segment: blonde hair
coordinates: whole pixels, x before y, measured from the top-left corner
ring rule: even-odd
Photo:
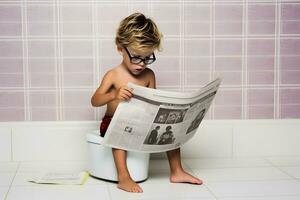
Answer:
[[[150,18],[146,18],[142,13],[134,13],[132,14],[121,21],[118,29],[116,35],[115,42],[118,47],[126,47],[130,46],[134,49],[156,49],[160,51],[161,49],[161,45],[160,47],[162,36],[156,25]]]

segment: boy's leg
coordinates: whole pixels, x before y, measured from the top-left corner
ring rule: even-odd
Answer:
[[[186,183],[199,184],[199,185],[203,183],[202,180],[199,179],[186,172],[182,167],[181,163],[180,148],[177,149],[168,151],[167,150],[167,155],[170,167],[171,174],[170,177],[170,181],[173,182],[179,182]]]
[[[114,157],[115,165],[117,170],[118,176],[118,188],[122,189],[129,192],[143,192],[142,188],[135,182],[134,182],[130,176],[127,166],[126,160],[127,154],[128,153],[124,150],[112,148],[112,152]]]

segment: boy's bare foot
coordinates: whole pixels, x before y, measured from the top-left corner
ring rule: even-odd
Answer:
[[[143,191],[141,187],[135,182],[133,181],[131,177],[127,176],[125,177],[119,178],[118,186],[117,187],[128,192],[138,193],[142,193]]]
[[[187,183],[196,184],[200,185],[203,184],[203,181],[195,177],[183,170],[181,170],[171,173],[170,178],[170,182],[177,183]]]

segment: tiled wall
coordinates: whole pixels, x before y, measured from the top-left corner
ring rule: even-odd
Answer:
[[[300,118],[300,1],[285,1],[273,0],[257,1],[237,0],[233,1],[205,0],[191,1],[151,0],[147,1],[137,0],[116,1],[86,0],[35,0],[11,1],[0,0],[0,121],[77,120],[100,120],[106,107],[96,109],[91,107],[90,98],[105,72],[110,68],[120,63],[121,59],[114,46],[114,34],[120,20],[135,11],[141,11],[155,20],[164,35],[163,52],[157,54],[158,60],[152,67],[156,74],[158,88],[167,90],[186,91],[195,90],[216,77],[223,77],[223,85],[206,119],[265,119]]]

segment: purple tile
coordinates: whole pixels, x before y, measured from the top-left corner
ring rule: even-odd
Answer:
[[[242,72],[240,71],[215,71],[214,76],[215,77],[220,77],[222,80],[222,84],[223,86],[228,85],[236,85],[234,86],[242,85]]]
[[[91,107],[79,107],[69,108],[65,107],[64,110],[64,116],[63,120],[71,120],[69,121],[78,120],[92,120],[94,119],[94,115],[95,109]]]
[[[210,21],[211,16],[210,18],[211,12],[210,5],[205,5],[189,4],[185,4],[183,8],[184,10],[184,20],[187,21]]]
[[[156,73],[156,80],[157,86],[179,86],[180,84],[180,73],[178,72],[174,72],[171,71],[167,72],[162,72]]]
[[[248,89],[248,105],[252,106],[263,105],[273,105],[274,103],[274,90],[272,89]]]
[[[215,98],[215,105],[218,106],[236,106],[241,107],[242,103],[242,91],[239,89],[231,89],[233,90],[225,89],[227,90],[220,88]]]
[[[19,5],[0,5],[0,22],[17,22],[21,21],[21,6]]]
[[[19,58],[23,57],[23,52],[22,41],[20,40],[15,40],[9,41],[11,40],[6,40],[4,41],[0,41],[0,53],[1,57],[6,58],[15,57]]]
[[[44,22],[31,22],[27,24],[28,35],[31,36],[55,36],[56,26],[55,27],[54,23]]]
[[[61,21],[92,21],[92,4],[80,4],[76,5],[70,4],[63,4],[62,6],[61,4],[60,11]]]
[[[184,34],[188,36],[195,35],[210,35],[211,33],[211,28],[210,30],[211,22],[209,21],[202,22],[202,21],[200,22],[185,22],[184,25]]]
[[[14,73],[12,74],[0,74],[0,87],[22,87],[24,86],[24,82],[23,73]]]
[[[24,108],[15,108],[12,107],[8,108],[0,108],[0,121],[4,122],[7,121],[24,121],[25,119],[25,115]]]
[[[66,87],[92,87],[94,82],[93,83],[94,77],[93,73],[64,73],[63,78],[63,86]]]
[[[252,4],[248,5],[248,19],[249,21],[256,20],[275,20],[275,5],[273,4]]]
[[[210,56],[210,49],[211,49],[210,45],[210,41],[208,40],[184,40],[184,52],[185,56]]]
[[[65,90],[64,92],[64,96],[63,101],[64,107],[90,107],[91,105],[91,98],[93,94],[94,91],[87,91],[69,90]]]
[[[291,118],[300,118],[300,104],[296,105],[281,105],[280,110],[280,118],[286,119]]]
[[[268,34],[275,34],[275,21],[251,21],[249,22],[248,23],[248,34],[251,35]]]
[[[28,22],[38,22],[36,21],[46,22],[44,21],[50,22],[54,20],[54,15],[56,14],[53,12],[57,10],[55,9],[54,11],[54,5],[33,5],[35,4],[31,5],[29,4],[27,7],[27,18]]]
[[[274,55],[275,51],[275,41],[272,39],[248,39],[248,47],[247,52],[248,50],[248,55],[260,55],[258,56],[267,55]]]
[[[218,71],[241,71],[242,69],[242,57],[215,57],[215,70]]]
[[[281,75],[281,84],[300,84],[300,70],[296,71],[282,71],[280,77]]]
[[[248,72],[248,84],[253,85],[259,85],[261,84],[266,85],[273,85],[274,83],[274,72],[272,71],[252,71]]]
[[[288,104],[300,104],[300,89],[281,89],[279,95],[280,93],[280,103],[281,105]]]
[[[273,119],[274,117],[274,109],[273,105],[265,105],[263,106],[249,106],[248,109],[248,118],[251,119]]]
[[[241,5],[237,5],[231,4],[233,5],[227,4],[229,5],[223,4],[225,5],[220,5],[216,4],[215,9],[215,20],[218,21],[242,21],[243,17],[243,6]]]
[[[25,107],[24,106],[24,92],[15,92],[11,91],[7,92],[2,91],[1,93],[0,91],[0,108],[6,108],[11,107],[15,109],[16,107],[21,108]]]
[[[282,21],[281,24],[281,33],[284,34],[299,34],[300,32],[300,22],[299,20],[297,21]]]
[[[55,40],[31,40],[29,41],[28,42],[28,53],[29,57],[54,57],[55,55]]]
[[[238,39],[231,39],[233,40],[227,39],[216,39],[215,44],[216,57],[217,56],[227,56],[225,55],[234,56],[241,56],[242,54],[242,40]]]
[[[73,58],[75,59],[63,59],[63,72],[65,73],[76,72],[80,72],[85,73],[83,72],[93,73],[94,69],[93,67],[94,63],[94,60],[90,58],[85,58],[79,59]]]
[[[53,74],[57,71],[56,66],[56,62],[55,58],[29,58],[28,63],[29,73],[46,73]]]
[[[292,38],[294,39],[281,39],[280,44],[280,51],[281,55],[300,55],[300,39],[294,38],[296,39]]]
[[[57,117],[57,113],[56,108],[40,107],[36,108],[32,108],[30,109],[31,115],[31,120],[34,121],[54,121],[58,120]]]
[[[289,3],[284,3],[283,5],[282,3],[281,10],[281,20],[299,20],[300,18],[300,5],[296,3],[295,4]]]
[[[30,107],[34,108],[43,107],[53,107],[51,108],[58,106],[56,97],[57,93],[56,91],[30,91]]]
[[[93,44],[92,40],[63,40],[63,56],[66,57],[78,57],[76,58],[85,57],[92,57],[93,55]]]
[[[210,71],[211,65],[210,57],[198,57],[200,58],[192,57],[185,57],[184,60],[184,71]]]
[[[214,119],[241,119],[242,117],[242,108],[239,106],[215,106],[214,109]]]
[[[30,87],[47,87],[52,88],[56,87],[57,84],[56,83],[57,79],[56,74],[52,73],[31,73],[30,76]]]
[[[235,21],[229,22],[226,21],[222,22],[216,22],[215,25],[215,34],[218,35],[241,35],[242,33],[242,25],[243,27],[242,21]]]
[[[21,36],[22,34],[22,24],[19,22],[8,22],[10,23],[1,22],[0,25],[0,36]]]
[[[23,73],[23,59],[21,58],[15,58],[11,59],[7,58],[1,58],[0,61],[0,73]]]
[[[281,70],[300,70],[300,64],[299,66],[300,60],[300,56],[280,56],[280,66]]]
[[[173,71],[179,72],[180,70],[180,62],[179,58],[177,58],[171,57],[173,58],[167,57],[160,57],[152,64],[148,66],[150,68],[155,70],[164,72]]]
[[[265,70],[269,71],[273,71],[274,69],[274,56],[262,56],[264,57],[249,56],[247,59],[247,67],[248,71],[265,71]]]
[[[210,80],[210,72],[204,71],[187,71],[185,74],[185,80],[186,86],[203,86],[207,84]]]

